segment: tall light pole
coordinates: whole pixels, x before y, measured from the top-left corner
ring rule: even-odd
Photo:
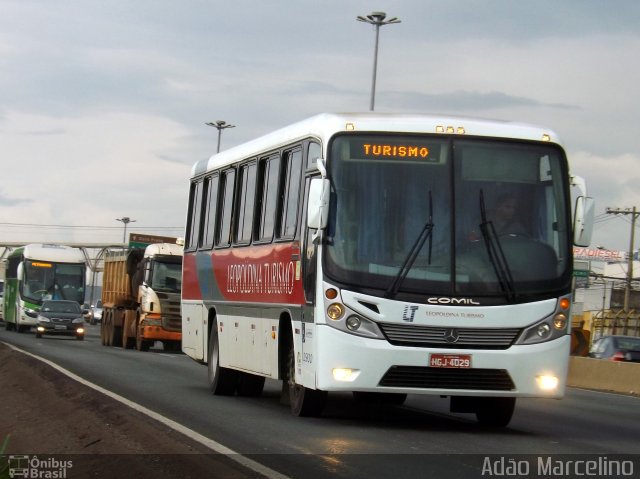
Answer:
[[[124,226],[123,243],[123,244],[127,244],[126,238],[127,226],[129,223],[136,222],[136,220],[132,220],[131,218],[127,217],[124,217],[120,218],[116,218],[116,220],[122,222]]]
[[[213,122],[209,122],[205,123],[206,125],[211,126],[217,129],[218,131],[218,136],[217,151],[219,154],[220,150],[221,133],[223,129],[232,128],[236,126],[234,125],[229,124],[224,121],[218,120],[220,121]]]
[[[375,94],[376,84],[377,64],[379,37],[379,30],[380,26],[398,23],[402,21],[395,17],[386,20],[386,12],[373,12],[366,16],[358,16],[356,20],[371,24],[375,26],[375,41],[374,58],[372,82],[370,104],[370,111],[374,111]]]

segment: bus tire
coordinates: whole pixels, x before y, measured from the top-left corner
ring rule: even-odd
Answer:
[[[321,415],[326,403],[327,394],[326,391],[314,390],[295,383],[295,366],[296,368],[295,353],[293,343],[291,343],[288,355],[288,375],[287,379],[289,390],[289,400],[291,413],[295,416],[302,417],[317,417]]]
[[[208,356],[208,381],[211,392],[215,395],[220,395],[229,396],[235,394],[238,384],[238,375],[237,371],[227,368],[221,367],[219,361],[219,343],[217,325],[215,319],[211,329]]]
[[[238,378],[237,391],[239,396],[256,397],[261,396],[264,387],[265,377],[243,372],[238,372]]]
[[[476,417],[479,424],[484,427],[493,428],[500,428],[505,427],[509,424],[515,409],[516,398],[512,397],[482,397],[477,399]]]

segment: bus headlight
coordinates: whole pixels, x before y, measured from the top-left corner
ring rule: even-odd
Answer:
[[[558,303],[554,312],[542,320],[529,326],[522,331],[515,344],[535,344],[554,340],[563,336],[569,334],[569,323],[568,319],[571,302],[569,296],[559,298]]]
[[[358,314],[354,314],[352,312],[345,318],[327,322],[328,325],[336,329],[358,336],[376,339],[384,339],[384,336],[381,331],[376,322],[370,320]]]
[[[344,314],[345,310],[343,305],[339,303],[332,303],[327,309],[327,315],[330,319],[335,321],[340,319]]]
[[[554,320],[554,325],[555,329],[559,330],[563,330],[566,329],[567,325],[567,316],[563,313],[559,313],[555,315]]]
[[[538,336],[542,339],[546,339],[549,334],[551,330],[551,329],[547,323],[543,323],[538,327],[536,332]]]
[[[557,315],[552,315],[537,323],[526,328],[522,333],[516,342],[516,344],[535,344],[553,340],[568,334],[566,326],[566,320],[563,327],[559,329],[556,325],[560,325],[561,321],[557,321]]]
[[[357,331],[360,327],[362,322],[360,318],[356,316],[352,315],[347,318],[345,323],[347,328],[351,331]]]

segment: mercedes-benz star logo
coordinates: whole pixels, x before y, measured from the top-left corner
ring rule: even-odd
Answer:
[[[451,328],[446,330],[444,334],[444,338],[447,343],[456,343],[459,339],[459,334],[457,330],[453,328]]]

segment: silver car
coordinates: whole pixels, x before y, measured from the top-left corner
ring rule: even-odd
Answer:
[[[103,312],[102,301],[98,300],[95,306],[92,306],[90,312],[90,324],[94,325],[101,321]]]

